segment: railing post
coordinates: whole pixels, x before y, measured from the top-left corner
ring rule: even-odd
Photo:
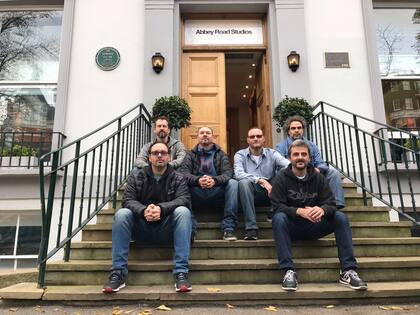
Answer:
[[[56,185],[58,161],[59,161],[59,152],[54,152],[53,155],[48,195],[47,208],[45,212],[44,177],[44,162],[42,159],[39,161],[40,165],[40,190],[41,194],[42,228],[42,234],[39,253],[38,258],[39,269],[38,280],[38,288],[45,288],[45,280],[46,264],[48,249],[50,233],[51,221],[53,208],[55,188]]]
[[[360,176],[362,189],[363,199],[364,205],[367,206],[367,196],[366,192],[364,174],[362,156],[360,146],[360,141],[358,131],[357,115],[353,115],[353,120],[355,133],[356,139],[356,145],[359,163]]]
[[[321,100],[321,108],[322,118],[323,134],[324,142],[324,149],[323,151],[325,156],[325,160],[327,161],[328,164],[329,158],[327,142],[327,135],[325,119],[324,110],[324,104]]]
[[[77,187],[78,171],[79,160],[81,141],[78,141],[76,144],[75,155],[75,159],[73,171],[72,185],[70,201],[68,227],[67,236],[69,239],[66,244],[66,246],[64,250],[64,261],[68,262],[70,257],[71,243],[71,239],[70,237],[73,231],[73,223],[75,203]]]
[[[115,210],[116,206],[117,199],[118,191],[117,193],[118,184],[119,172],[118,174],[120,160],[120,156],[121,136],[121,128],[122,122],[120,117],[118,120],[118,132],[117,136],[116,153],[116,158],[115,163],[116,169],[115,167],[114,182],[114,187],[115,195],[113,201],[113,207]]]

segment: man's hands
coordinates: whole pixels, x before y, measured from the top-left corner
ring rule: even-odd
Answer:
[[[151,222],[157,221],[161,219],[161,209],[159,206],[152,204],[151,204],[147,206],[147,207],[144,211],[144,219],[145,217],[146,221]]]
[[[257,183],[267,190],[269,198],[271,195],[272,189],[272,185],[265,179],[260,178]]]
[[[308,220],[314,223],[320,222],[323,215],[325,215],[325,211],[321,208],[317,206],[313,207],[298,208],[296,213],[303,218]]]
[[[198,182],[200,187],[204,189],[208,188],[212,188],[215,184],[215,182],[213,178],[207,175],[205,175],[201,177]]]

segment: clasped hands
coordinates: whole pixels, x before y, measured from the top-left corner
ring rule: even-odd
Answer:
[[[201,176],[198,182],[200,187],[203,188],[208,188],[206,189],[212,188],[215,184],[215,180],[211,177],[207,175]]]
[[[314,223],[320,222],[322,218],[323,215],[325,215],[325,210],[317,206],[315,206],[313,207],[298,208],[296,213],[301,217],[310,221]]]
[[[144,217],[148,222],[152,222],[160,220],[161,216],[161,208],[158,206],[153,204],[149,204],[144,211]]]

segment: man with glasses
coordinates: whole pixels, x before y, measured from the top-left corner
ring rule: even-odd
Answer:
[[[175,169],[179,168],[186,154],[185,146],[182,142],[169,136],[170,132],[169,123],[168,117],[163,116],[157,117],[154,121],[154,128],[155,140],[144,145],[141,150],[135,162],[135,167],[142,168],[149,165],[149,156],[148,152],[150,147],[153,143],[159,142],[167,144],[170,150],[171,154],[169,164]]]
[[[234,157],[234,171],[235,177],[239,182],[239,198],[242,208],[245,220],[245,227],[246,231],[245,240],[258,240],[258,227],[256,221],[256,217],[255,206],[269,206],[272,187],[270,182],[280,168],[286,167],[290,162],[273,149],[264,147],[265,140],[262,129],[254,127],[248,130],[247,142],[250,147],[238,151]]]
[[[238,198],[238,182],[232,178],[233,172],[229,159],[225,152],[213,141],[214,137],[213,130],[209,127],[204,126],[198,129],[197,135],[198,143],[186,156],[181,166],[180,171],[186,178],[190,187],[193,209],[200,207],[224,207],[224,216],[221,223],[222,235],[222,239],[228,241],[236,241],[235,231],[237,224]]]
[[[288,118],[283,126],[284,132],[288,137],[276,145],[276,150],[287,159],[288,150],[293,141],[300,139],[304,140],[308,143],[311,152],[310,163],[314,167],[315,171],[319,172],[325,176],[332,192],[335,197],[336,204],[338,209],[341,209],[345,207],[344,193],[340,173],[335,169],[330,166],[323,160],[319,149],[314,143],[304,138],[304,132],[306,125],[305,119],[300,116],[296,115]]]
[[[127,266],[130,243],[132,239],[141,244],[173,244],[174,248],[173,263],[173,273],[175,280],[175,291],[180,292],[187,292],[191,290],[191,286],[188,280],[190,245],[192,226],[192,216],[190,210],[190,196],[185,178],[168,165],[170,152],[166,143],[154,143],[149,148],[149,157],[150,165],[142,169],[135,168],[128,179],[122,203],[123,207],[116,212],[112,229],[112,267],[108,281],[101,290],[105,293],[117,292],[125,286],[125,282],[128,272]]]

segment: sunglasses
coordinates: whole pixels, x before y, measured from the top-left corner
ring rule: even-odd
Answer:
[[[169,153],[166,151],[153,151],[149,153],[154,156],[158,156],[161,155],[163,157],[167,156]]]
[[[264,136],[262,135],[251,135],[247,137],[251,139],[257,138],[260,139]]]

